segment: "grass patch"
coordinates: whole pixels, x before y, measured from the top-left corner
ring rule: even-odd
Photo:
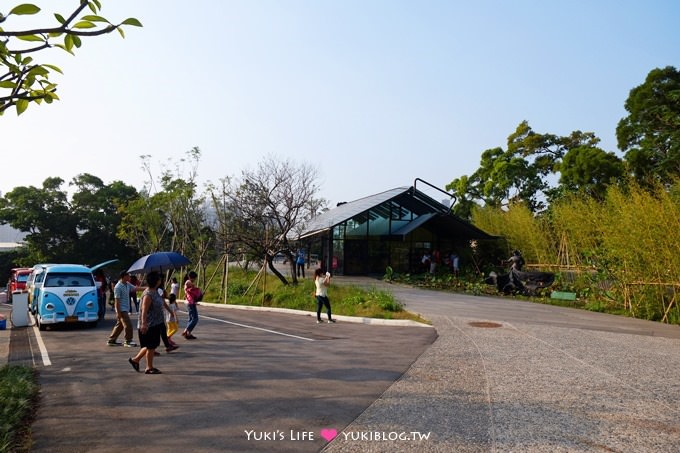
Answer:
[[[34,417],[38,402],[39,394],[39,388],[37,371],[30,367],[6,365],[0,369],[0,452],[30,452],[30,427]]]
[[[218,282],[213,282],[205,291],[205,301],[219,302],[236,305],[247,305],[294,309],[316,313],[316,300],[313,295],[315,288],[314,282],[311,278],[300,280],[297,285],[291,284],[285,285],[276,277],[270,274],[266,278],[266,283],[262,277],[253,284],[257,274],[253,271],[245,271],[239,268],[230,268],[226,300]],[[328,293],[333,314],[383,319],[401,319],[429,323],[418,315],[404,310],[403,306],[394,299],[393,295],[385,291],[374,289],[365,289],[352,285],[340,285],[332,281]]]

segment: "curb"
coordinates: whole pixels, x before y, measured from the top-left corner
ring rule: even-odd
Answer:
[[[434,326],[411,320],[393,320],[373,318],[356,317],[341,315],[332,316],[339,321],[372,325],[400,326],[423,327],[434,328]],[[200,301],[199,305],[203,305],[228,309],[251,310],[256,311],[273,312],[307,316],[314,316],[315,312],[282,308],[239,305],[221,304]],[[177,302],[185,302],[185,300],[178,299]]]

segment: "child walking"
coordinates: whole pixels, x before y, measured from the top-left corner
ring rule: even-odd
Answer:
[[[166,313],[167,334],[167,338],[170,345],[175,349],[179,346],[172,340],[172,336],[177,332],[178,328],[178,324],[177,311],[178,307],[176,301],[176,296],[173,292],[168,295],[168,307],[169,309]]]

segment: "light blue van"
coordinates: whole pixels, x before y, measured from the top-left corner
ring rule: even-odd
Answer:
[[[86,266],[74,264],[43,264],[34,266],[32,274],[27,285],[29,297],[29,308],[35,317],[37,325],[40,330],[45,330],[46,326],[62,323],[86,323],[94,328],[98,322],[98,305],[97,290],[92,273],[92,268]]]

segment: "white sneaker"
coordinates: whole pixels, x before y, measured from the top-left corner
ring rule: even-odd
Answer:
[[[333,319],[326,321],[329,323],[333,323],[337,322]]]
[[[133,341],[127,342],[127,341],[122,345],[125,347],[136,347],[139,345]]]

